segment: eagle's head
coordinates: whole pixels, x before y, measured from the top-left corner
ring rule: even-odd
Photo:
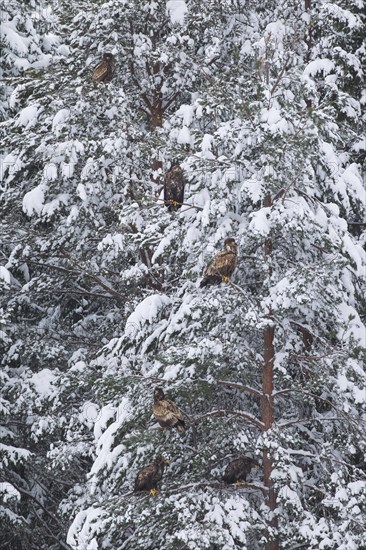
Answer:
[[[156,464],[164,468],[164,467],[169,465],[170,463],[166,458],[161,455],[158,455],[155,460],[155,464]]]
[[[231,252],[237,253],[237,245],[235,239],[231,238],[227,238],[224,242],[224,247],[226,251]]]
[[[181,172],[182,170],[179,163],[177,161],[173,161],[171,166],[170,170],[174,172]]]
[[[163,389],[160,387],[156,387],[154,390],[154,400],[155,402],[160,401],[165,399],[165,395]]]

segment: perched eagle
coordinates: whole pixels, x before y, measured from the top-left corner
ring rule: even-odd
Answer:
[[[184,433],[187,429],[182,412],[180,410],[175,404],[174,402],[166,398],[163,389],[159,387],[155,387],[154,394],[153,413],[160,426],[164,428],[169,427],[175,427],[180,433]]]
[[[160,456],[158,456],[153,463],[146,466],[139,471],[135,479],[134,492],[146,491],[150,491],[152,494],[156,494],[158,482],[161,480],[164,472],[165,466],[169,464],[167,460]]]
[[[92,77],[93,81],[98,82],[110,82],[114,76],[115,68],[114,56],[110,53],[104,53],[102,60],[98,64],[93,70]]]
[[[226,468],[222,478],[224,482],[231,484],[238,483],[236,482],[246,481],[246,478],[253,468],[258,468],[258,462],[250,457],[242,457],[237,459],[236,459],[229,463]]]
[[[170,169],[166,173],[164,177],[164,203],[170,211],[180,209],[184,200],[184,182],[183,171],[178,163],[173,163]]]
[[[229,278],[234,271],[237,263],[237,246],[235,240],[232,238],[227,238],[224,242],[224,251],[218,253],[207,267],[204,273],[204,277],[200,284],[200,288],[210,285],[220,284],[224,280]]]

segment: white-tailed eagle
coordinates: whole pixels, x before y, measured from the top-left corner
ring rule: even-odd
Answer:
[[[159,387],[155,387],[154,394],[153,413],[160,426],[164,428],[171,427],[175,427],[180,433],[184,433],[187,429],[182,411],[176,406],[174,402],[166,398],[163,389]]]
[[[115,67],[114,56],[110,53],[104,53],[102,59],[94,69],[93,68],[92,77],[93,81],[98,82],[107,82],[111,81],[114,75],[115,71]]]
[[[223,481],[229,484],[239,483],[245,481],[248,475],[253,468],[258,468],[258,462],[250,457],[241,457],[234,460],[228,464],[222,477]]]
[[[146,466],[139,471],[135,479],[134,492],[149,491],[154,495],[157,493],[157,487],[159,482],[162,478],[164,472],[165,466],[169,464],[167,460],[160,456],[158,456],[153,463]]]
[[[164,177],[164,203],[169,210],[175,210],[180,209],[184,201],[184,179],[183,172],[179,164],[173,163],[170,169],[166,173]]]
[[[224,242],[224,251],[218,253],[207,267],[204,273],[204,277],[200,283],[200,288],[210,285],[220,284],[223,280],[227,282],[234,271],[237,263],[237,246],[235,240],[232,238],[227,238]]]

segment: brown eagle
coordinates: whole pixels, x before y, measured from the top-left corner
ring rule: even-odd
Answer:
[[[184,433],[187,429],[182,412],[180,410],[175,404],[174,402],[166,398],[163,389],[157,386],[154,390],[154,394],[153,413],[160,426],[164,428],[169,427],[175,427],[180,433]]]
[[[154,496],[157,492],[157,487],[158,483],[162,478],[164,472],[165,466],[169,464],[169,462],[161,456],[158,456],[153,463],[146,466],[139,471],[135,479],[134,492],[146,491],[150,491]]]
[[[166,173],[164,177],[164,203],[170,211],[180,209],[184,201],[184,182],[183,171],[178,163],[174,162],[171,167]]]
[[[232,484],[244,481],[246,481],[247,476],[253,468],[258,468],[258,462],[250,457],[241,457],[234,460],[228,464],[222,477],[223,481],[229,484]]]
[[[234,271],[237,263],[237,246],[235,240],[232,238],[227,238],[224,242],[224,251],[218,253],[207,267],[204,273],[204,277],[200,284],[200,288],[210,285],[220,284],[223,279],[226,283]]]
[[[104,53],[102,60],[98,64],[93,70],[92,75],[92,80],[96,82],[110,82],[114,76],[115,68],[114,56],[110,53]]]

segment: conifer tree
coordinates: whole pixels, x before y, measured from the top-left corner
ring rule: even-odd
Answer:
[[[286,2],[196,1],[87,1],[56,6],[58,37],[49,64],[36,65],[28,80],[15,75],[4,95],[7,109],[2,217],[3,235],[3,368],[4,441],[22,441],[24,450],[8,450],[1,481],[8,527],[2,536],[5,547],[98,549],[225,549],[363,548],[366,486],[364,427],[365,393],[365,329],[361,321],[365,269],[364,236],[365,192],[361,175],[362,144],[360,134],[363,47],[360,38],[364,23],[360,2],[305,2],[294,6]],[[239,247],[238,265],[230,281],[199,289],[202,271],[227,237],[234,237]],[[152,414],[153,390],[159,385],[186,415],[187,432],[159,428]],[[160,455],[169,460],[156,495],[132,493],[137,473]],[[163,200],[164,173],[175,163],[183,169],[185,185],[184,204],[178,209],[167,209]],[[259,465],[242,484],[228,485],[221,479],[227,463],[241,456],[252,457]],[[114,55],[117,70],[110,83],[93,83],[91,73],[106,51]],[[35,31],[34,42],[43,43]]]

